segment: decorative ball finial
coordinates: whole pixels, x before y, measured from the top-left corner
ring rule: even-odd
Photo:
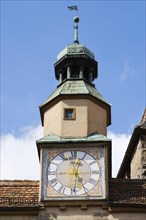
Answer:
[[[78,16],[75,16],[74,19],[73,19],[75,23],[78,23],[80,19],[79,18]]]
[[[79,44],[78,37],[78,24],[79,20],[80,20],[78,16],[75,16],[73,20],[74,20],[75,24],[74,29],[75,33],[74,31],[74,43],[75,43]]]

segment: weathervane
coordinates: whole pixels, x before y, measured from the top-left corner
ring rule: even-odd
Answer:
[[[77,12],[77,16],[78,14],[78,6],[68,6],[68,9],[71,10],[76,10]]]
[[[74,18],[75,25],[74,26],[74,42],[73,43],[79,44],[78,37],[78,26],[79,18],[80,17],[76,16]],[[78,6],[68,6],[68,9],[71,10],[76,10],[77,12],[77,16],[78,14]]]

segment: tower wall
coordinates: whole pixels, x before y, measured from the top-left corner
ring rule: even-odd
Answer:
[[[51,133],[55,133],[55,134],[59,135],[61,130],[61,112],[62,106],[61,108],[62,103],[60,102],[57,103],[46,111],[44,115],[44,136],[45,136]]]
[[[136,151],[134,153],[133,158],[132,158],[130,167],[131,169],[131,178],[134,179],[142,179],[146,177],[146,169],[145,165],[146,157],[146,137],[145,135],[141,135],[139,139],[138,143],[136,147]]]
[[[89,104],[89,109],[88,116],[89,114],[88,121],[88,134],[95,133],[93,132],[97,131],[101,134],[105,135],[106,137],[107,133],[107,113],[105,109],[96,104],[89,100],[88,102]]]
[[[60,101],[57,103],[52,107],[45,112],[44,117],[44,136],[49,135],[47,134],[53,133],[62,137],[85,137],[97,131],[101,134],[106,135],[107,118],[107,114],[105,109],[96,104],[91,101],[86,99],[81,99],[71,100],[67,99],[69,100],[64,100]],[[64,118],[64,113],[66,109],[73,109],[74,113],[74,118],[69,120]]]
[[[106,210],[103,210],[100,205],[92,208],[86,209],[85,210],[84,205],[82,209],[79,207],[72,207],[62,210],[57,209],[59,208],[47,207],[40,211],[38,215],[32,215],[34,214],[28,215],[21,215],[18,213],[19,214],[8,215],[4,215],[0,217],[1,220],[47,220],[124,220],[122,219],[128,220],[132,219],[133,220],[137,220],[137,219],[141,220],[145,220],[145,213],[136,212],[130,213],[132,212],[127,212],[125,213],[121,211],[122,212],[111,213]]]

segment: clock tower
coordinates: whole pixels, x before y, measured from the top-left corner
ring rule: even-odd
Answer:
[[[92,208],[98,204],[104,206],[105,202],[108,197],[108,180],[111,175],[111,141],[107,136],[107,128],[111,123],[111,108],[104,98],[95,87],[93,82],[98,76],[98,64],[92,51],[82,44],[79,43],[78,34],[78,29],[79,17],[74,17],[74,39],[73,43],[69,45],[58,54],[56,63],[54,64],[55,68],[55,76],[59,83],[56,89],[40,107],[40,110],[42,125],[44,129],[44,137],[37,141],[37,145],[40,159],[41,172],[40,191],[40,201],[42,201],[45,207],[53,207],[57,216],[58,214],[57,208],[59,210],[63,209],[67,211],[67,207],[79,207],[82,209]],[[68,217],[67,219],[72,219]]]

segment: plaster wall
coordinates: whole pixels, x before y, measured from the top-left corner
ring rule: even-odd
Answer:
[[[29,216],[22,214],[24,215],[19,214],[19,215],[12,214],[14,215],[9,215],[7,212],[7,215],[3,216],[0,215],[0,220],[138,220],[145,220],[146,218],[146,214],[141,212],[126,212],[128,211],[114,212],[110,213],[106,210],[104,210],[100,207],[96,206],[95,207],[91,207],[86,209],[82,209],[79,207],[71,207],[64,210],[60,210],[59,208],[50,208],[52,207],[47,208],[44,210],[40,210],[39,215],[35,216]]]
[[[131,172],[131,179],[135,179],[140,178],[141,174],[141,141],[139,141],[137,145],[136,150],[134,153],[133,158],[132,158],[130,167],[131,169],[130,168]]]
[[[57,135],[60,135],[61,127],[61,111],[62,107],[61,102],[59,102],[52,107],[47,110],[44,114],[44,136],[49,135],[47,134],[53,133]]]
[[[27,215],[23,215],[21,214],[17,215],[13,214],[14,215],[11,214],[10,216],[7,212],[7,215],[3,215],[1,216],[0,214],[0,220],[39,220],[38,217],[38,216]]]
[[[49,207],[44,210],[39,212],[39,216],[38,219],[36,217],[36,220],[144,220],[146,219],[146,213],[138,212],[129,212],[125,211],[117,212],[113,212],[111,213],[107,211],[109,210],[104,209],[103,210],[101,206],[97,206],[89,207],[86,209],[81,209],[81,205],[80,207],[76,206],[77,207],[67,207],[66,209],[62,209],[62,210],[57,207],[57,208]]]
[[[138,212],[136,212],[132,211],[134,212],[130,212],[124,211],[126,212],[122,211],[124,212],[120,211],[122,212],[117,212],[109,214],[107,218],[103,218],[103,220],[107,220],[105,219],[110,220],[145,220],[146,218],[146,213]],[[95,219],[97,218],[93,219],[94,220],[99,220],[100,218]],[[100,219],[102,220],[102,218]]]
[[[145,213],[137,212],[126,212],[128,211],[122,212],[113,212],[111,213],[107,211],[109,210],[102,209],[101,206],[92,206],[86,208],[88,209],[82,209],[81,206],[76,206],[74,207],[67,207],[67,209],[64,209],[60,210],[59,208],[51,207],[44,209],[46,210],[42,212],[41,211],[39,215],[40,219],[38,220],[138,220],[145,220],[146,215]]]
[[[97,131],[101,134],[105,135],[106,137],[107,133],[107,115],[106,110],[93,102],[89,100],[88,103],[88,134],[90,134],[96,131]]]
[[[133,179],[137,178],[144,179],[146,178],[146,135],[142,135],[139,137],[139,141],[137,145],[136,150],[134,153],[134,155],[131,161],[131,178]]]
[[[81,100],[66,100],[62,101],[62,125],[61,136],[66,137],[83,137],[89,135],[87,134],[88,126],[88,100],[84,100],[80,99]],[[75,120],[65,120],[63,119],[64,109],[67,108],[73,108],[75,111]]]
[[[141,179],[145,179],[146,177],[146,135],[142,135],[141,137],[142,143],[141,148],[142,152],[141,150],[142,154],[141,152],[142,157],[141,158]]]
[[[75,100],[63,100],[59,102],[49,109],[44,113],[44,136],[45,136],[51,133],[64,137],[84,137],[89,135],[97,131],[102,134],[106,136],[107,115],[106,110],[98,105],[89,100],[85,99],[77,99]],[[67,108],[71,108],[75,110],[75,119],[71,120],[65,120],[64,117],[64,109],[66,109]]]

